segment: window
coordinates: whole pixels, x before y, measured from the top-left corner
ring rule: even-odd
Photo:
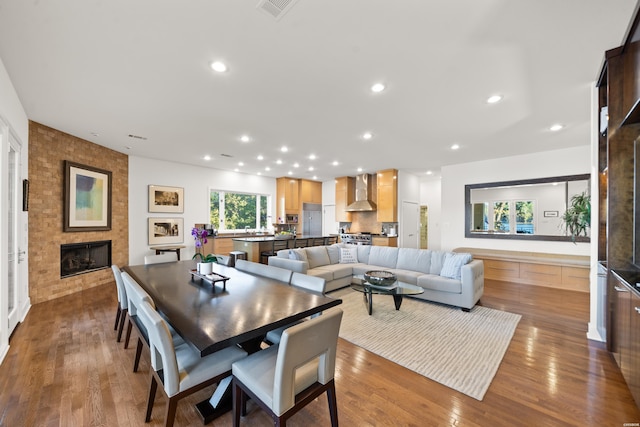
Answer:
[[[494,202],[493,207],[494,217],[493,215],[494,222],[493,220],[494,225],[493,229],[497,231],[506,232],[510,232],[510,206],[509,202]]]
[[[510,233],[514,232],[520,234],[534,234],[535,205],[533,201],[500,201],[493,203],[493,230],[505,233]]]
[[[270,196],[257,194],[227,192],[216,190],[210,190],[210,223],[220,231],[243,231],[247,229],[260,229],[268,227],[268,213],[270,206]]]
[[[516,232],[520,234],[534,234],[534,205],[533,201],[515,201],[516,215]]]

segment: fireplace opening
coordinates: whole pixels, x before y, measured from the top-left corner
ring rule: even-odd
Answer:
[[[61,278],[63,278],[111,267],[111,240],[106,241],[100,241],[80,243],[66,244],[61,245],[60,268],[61,274]]]

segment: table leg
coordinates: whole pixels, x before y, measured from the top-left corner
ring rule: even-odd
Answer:
[[[371,288],[369,288],[368,293],[368,314],[371,315],[372,315],[372,293]]]
[[[395,295],[394,293],[393,297],[396,310],[399,310],[403,299],[402,295]]]
[[[232,375],[221,380],[210,398],[195,405],[202,419],[204,424],[208,424],[215,419],[228,412],[232,409],[232,389],[231,385]]]

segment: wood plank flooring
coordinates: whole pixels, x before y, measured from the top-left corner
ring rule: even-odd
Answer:
[[[640,422],[640,413],[614,361],[603,345],[586,340],[589,305],[588,294],[487,280],[482,305],[523,315],[501,365],[483,401],[478,401],[445,387],[342,340],[338,344],[336,385],[340,423],[344,426],[618,426]],[[36,305],[12,336],[9,353],[0,368],[0,426],[142,426],[149,381],[149,354],[143,352],[139,373],[132,373],[135,343],[126,350],[116,341],[113,327],[116,303],[115,285],[103,286]],[[327,401],[324,397],[313,402],[289,421],[291,426],[330,425]],[[193,404],[211,395],[209,389],[179,402],[176,426],[202,426]],[[269,426],[272,421],[250,402],[243,426]],[[158,396],[150,426],[162,425],[165,401]],[[209,424],[213,426],[231,426],[230,413]]]

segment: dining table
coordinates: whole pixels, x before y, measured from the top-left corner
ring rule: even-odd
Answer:
[[[179,335],[204,357],[229,346],[238,345],[250,354],[260,350],[263,339],[269,331],[295,322],[340,304],[342,300],[310,292],[270,278],[251,274],[220,264],[213,264],[211,276],[197,275],[195,260],[185,260],[158,264],[124,266],[124,270],[148,292],[161,316],[174,328]],[[231,376],[219,383],[211,398],[196,404],[205,424],[231,409]]]

